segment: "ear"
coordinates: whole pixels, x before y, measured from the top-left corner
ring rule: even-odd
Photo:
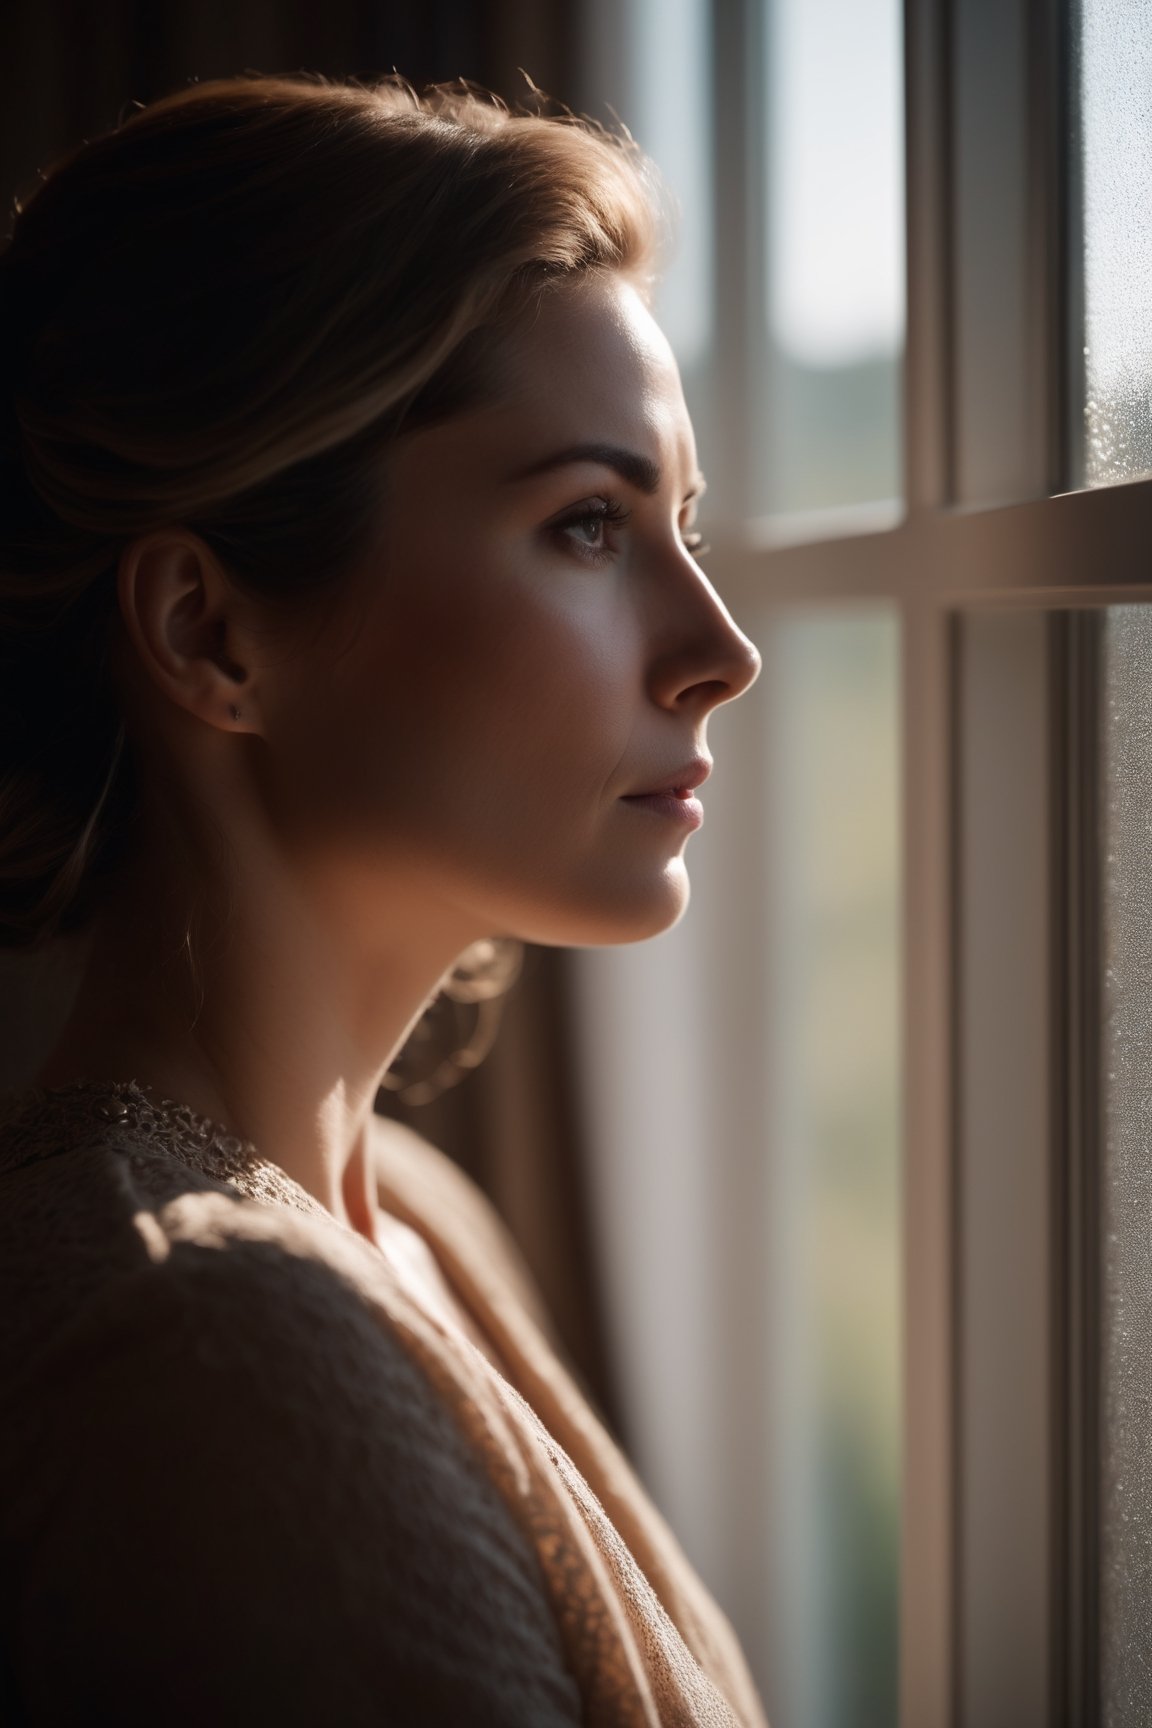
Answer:
[[[252,614],[204,542],[188,530],[162,530],[134,541],[122,554],[118,574],[118,597],[121,616],[140,668],[171,701],[218,730],[259,733],[260,720],[252,636],[244,621]]]

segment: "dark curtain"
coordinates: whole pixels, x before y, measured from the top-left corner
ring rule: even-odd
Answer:
[[[526,90],[520,67],[548,93],[575,105],[576,7],[561,0],[423,0],[417,5],[385,0],[8,0],[0,10],[0,193],[6,201],[5,230],[14,198],[33,187],[37,172],[82,138],[113,126],[128,103],[146,102],[188,82],[243,71],[318,71],[330,76],[367,78],[395,69],[416,84],[466,76],[515,101]],[[579,1152],[581,1133],[573,1073],[565,956],[530,948],[520,980],[506,1000],[501,1032],[487,1061],[459,1085],[423,1107],[385,1097],[381,1106],[448,1151],[488,1193],[516,1236],[552,1310],[560,1341],[586,1390],[617,1432],[619,1406],[612,1385]],[[42,1058],[67,1008],[74,979],[66,958],[50,953],[35,959],[0,958],[0,1087],[24,1085]]]
[[[0,157],[6,185],[15,188],[78,138],[113,125],[126,101],[149,101],[186,82],[251,70],[267,72],[318,71],[336,77],[377,75],[395,68],[415,83],[466,76],[512,98],[524,89],[518,66],[561,100],[572,100],[575,9],[559,0],[420,0],[419,4],[382,0],[6,0],[0,11]]]

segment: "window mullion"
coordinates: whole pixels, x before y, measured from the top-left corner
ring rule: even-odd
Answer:
[[[907,272],[906,332],[904,370],[904,448],[905,498],[910,512],[938,508],[950,500],[952,488],[949,251],[949,100],[943,0],[905,0],[905,81]]]
[[[763,5],[754,0],[715,4],[712,8],[713,51],[714,181],[716,208],[716,345],[710,417],[713,451],[709,458],[709,513],[716,522],[740,528],[752,514],[754,447],[763,432],[764,407],[748,380],[764,378],[764,106],[758,82],[763,61]]]
[[[1055,740],[1061,766],[1061,833],[1063,876],[1059,908],[1060,1000],[1054,1020],[1056,1070],[1061,1089],[1059,1278],[1055,1298],[1064,1336],[1063,1372],[1057,1421],[1061,1444],[1061,1578],[1057,1603],[1058,1682],[1067,1701],[1067,1728],[1096,1728],[1099,1693],[1098,1608],[1098,1552],[1099,1408],[1098,1173],[1101,1119],[1099,721],[1101,612],[1087,611],[1055,620],[1056,688],[1062,692]]]
[[[1064,342],[1058,262],[1063,209],[1058,124],[1060,104],[1056,0],[999,0],[995,6],[959,0],[950,9],[952,219],[950,239],[954,404],[954,502],[979,505],[1042,497],[1059,488],[1061,476],[1052,470],[1058,453]]]
[[[952,938],[953,625],[950,615],[918,583],[924,571],[914,549],[915,530],[951,501],[953,472],[950,261],[949,92],[944,0],[905,0],[906,317],[903,449],[907,528],[888,539],[890,579],[902,599],[902,740],[904,896],[903,967],[903,1233],[904,1392],[900,1616],[900,1728],[953,1728],[955,1651],[954,1406],[954,1280]]]

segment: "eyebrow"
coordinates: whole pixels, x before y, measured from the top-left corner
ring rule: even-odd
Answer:
[[[522,481],[563,466],[591,463],[611,468],[636,489],[650,497],[659,491],[662,481],[661,467],[645,455],[613,444],[587,443],[572,446],[545,456],[508,477],[511,482]],[[684,503],[698,496],[705,490],[705,482],[701,474],[692,489],[685,495]]]

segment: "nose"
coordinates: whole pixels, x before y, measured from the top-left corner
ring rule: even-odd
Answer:
[[[693,706],[702,715],[744,693],[758,677],[762,662],[758,649],[736,624],[721,599],[696,562],[684,553],[672,583],[661,592],[668,606],[656,632],[656,644],[650,665],[650,693],[660,705],[680,710]],[[674,586],[678,600],[673,611],[671,590]]]

